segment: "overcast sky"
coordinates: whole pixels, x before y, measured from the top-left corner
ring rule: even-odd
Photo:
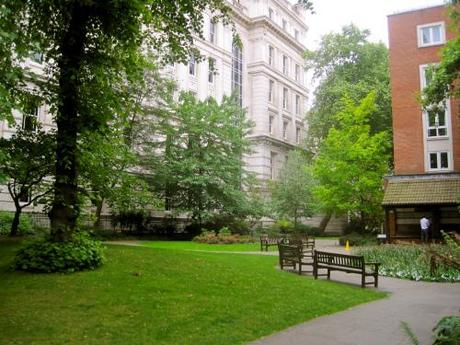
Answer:
[[[308,16],[307,23],[309,30],[307,34],[307,48],[312,49],[317,47],[321,36],[332,31],[339,32],[342,26],[353,23],[361,29],[369,29],[371,32],[370,40],[375,42],[382,41],[388,46],[387,19],[387,15],[408,10],[441,5],[446,1],[440,0],[312,0],[316,14]]]

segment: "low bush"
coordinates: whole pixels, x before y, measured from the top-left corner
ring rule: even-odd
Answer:
[[[13,263],[13,267],[17,270],[48,273],[53,272],[71,272],[98,268],[103,262],[104,258],[103,253],[104,249],[101,242],[93,240],[87,233],[81,232],[74,234],[71,241],[63,242],[55,242],[46,237],[30,242],[18,251]]]
[[[440,320],[434,329],[434,335],[433,333],[434,340],[433,345],[460,345],[460,316],[448,316]]]
[[[351,246],[365,246],[374,245],[378,243],[377,239],[375,235],[368,234],[350,233],[351,234],[344,235],[339,238],[339,242],[342,246],[346,245],[347,240]]]
[[[413,280],[436,281],[442,281],[453,282],[460,281],[460,270],[440,262],[434,271],[430,262],[431,261],[429,251],[445,251],[445,246],[441,245],[422,246],[418,245],[382,245],[358,249],[356,254],[364,255],[367,261],[381,262],[379,270],[380,275]]]
[[[18,228],[18,234],[21,235],[34,234],[34,227],[32,219],[30,215],[26,213],[21,213],[20,220]],[[11,225],[13,221],[14,217],[14,213],[6,211],[0,211],[0,235],[9,235],[11,230]]]
[[[226,227],[222,227],[217,233],[214,231],[210,231],[203,229],[201,234],[193,238],[193,241],[201,243],[214,244],[230,244],[249,243],[253,242],[252,237],[248,236],[242,236],[238,234],[231,234],[230,230]]]

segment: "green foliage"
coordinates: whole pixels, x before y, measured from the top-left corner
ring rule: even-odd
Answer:
[[[431,79],[429,83],[422,93],[422,106],[427,110],[435,110],[440,107],[445,107],[446,100],[450,97],[460,97],[460,89],[458,81],[460,77],[460,13],[458,3],[456,0],[450,0],[449,15],[451,19],[449,29],[453,32],[457,34],[454,38],[446,42],[440,51],[441,59],[440,63],[431,67]]]
[[[431,270],[430,260],[426,250],[436,250],[443,251],[445,248],[441,245],[424,246],[412,245],[381,245],[376,247],[360,248],[357,253],[365,256],[366,260],[376,262],[381,262],[382,264],[379,269],[379,273],[384,276],[394,277],[413,280],[458,282],[460,279],[460,270],[446,265],[439,265],[435,271]]]
[[[243,169],[242,155],[249,151],[249,142],[246,136],[251,124],[246,120],[244,110],[240,108],[232,97],[225,97],[220,104],[212,97],[199,102],[191,92],[181,94],[178,102],[170,105],[174,118],[168,114],[159,120],[156,135],[165,141],[151,143],[151,147],[145,149],[153,159],[149,165],[154,175],[153,179],[158,194],[166,199],[167,206],[174,209],[190,212],[193,220],[200,224],[214,212],[243,218],[251,213],[252,206],[243,189],[251,181],[250,174]],[[157,153],[160,146],[164,153],[159,157]]]
[[[367,40],[370,33],[368,30],[361,30],[352,24],[343,27],[341,33],[330,33],[323,36],[320,46],[317,51],[307,51],[306,56],[307,68],[314,70],[314,77],[320,81],[319,86],[315,89],[313,106],[307,115],[309,125],[308,134],[308,147],[315,155],[320,149],[321,143],[328,134],[329,129],[337,125],[339,121],[334,115],[346,108],[348,103],[344,101],[344,95],[356,102],[360,101],[371,91],[375,92],[375,112],[369,120],[370,129],[372,133],[379,132],[384,130],[391,131],[391,105],[389,73],[388,50],[383,43],[372,43]],[[387,147],[389,153],[392,147]]]
[[[434,340],[433,345],[460,345],[460,316],[448,316],[441,319],[438,323],[434,329],[434,336],[433,334]]]
[[[133,87],[143,87],[145,71],[152,69],[148,57],[150,51],[162,53],[161,60],[186,62],[191,55],[199,55],[193,41],[193,34],[201,36],[204,16],[209,10],[217,20],[230,25],[230,8],[225,0],[188,0],[177,3],[166,0],[155,0],[87,1],[77,0],[62,2],[50,1],[4,0],[0,6],[0,118],[11,117],[13,109],[23,109],[29,83],[34,84],[33,92],[47,104],[57,124],[57,137],[54,197],[50,212],[51,232],[54,239],[61,241],[69,240],[75,228],[79,212],[78,180],[79,166],[78,142],[81,135],[87,132],[100,133],[110,126],[115,116],[127,116],[137,102],[137,95],[132,92]],[[45,78],[23,69],[25,61],[33,52],[44,53]]]
[[[272,213],[281,218],[287,218],[293,221],[295,226],[301,218],[311,216],[312,212],[312,174],[303,153],[299,151],[290,151],[288,157],[285,167],[281,171],[279,179],[272,181],[270,186],[271,192]]]
[[[193,242],[212,244],[232,244],[245,243],[249,243],[254,242],[252,238],[248,236],[241,236],[238,234],[233,235],[228,227],[224,227],[216,231],[209,231],[203,227],[201,234],[193,238]]]
[[[10,234],[11,230],[11,226],[14,218],[14,212],[2,211],[0,213],[0,235],[4,236]],[[18,226],[18,234],[21,235],[34,234],[34,227],[32,219],[28,214],[22,214]]]
[[[92,270],[102,265],[104,258],[103,254],[104,249],[101,243],[92,239],[85,232],[76,232],[70,241],[62,242],[56,242],[47,237],[28,243],[17,252],[13,265],[16,270],[45,273],[56,272],[64,272],[69,273],[88,269]]]
[[[355,233],[351,233],[340,237],[339,240],[340,245],[345,246],[347,241],[348,241],[350,246],[363,246],[376,245],[377,243],[377,239],[375,235],[367,234]]]
[[[294,229],[294,225],[291,221],[284,219],[280,219],[275,222],[274,227],[278,229],[282,233],[291,233]]]
[[[313,168],[313,175],[317,183],[313,190],[316,199],[319,203],[319,207],[327,213],[348,214],[362,224],[362,228],[371,230],[379,226],[383,218],[383,212],[380,205],[383,197],[382,178],[389,171],[388,162],[389,158],[388,151],[390,140],[387,132],[381,132],[371,135],[369,121],[375,110],[375,94],[371,93],[357,105],[348,99],[343,100],[346,105],[342,111],[334,116],[340,124],[330,129],[327,137],[322,144],[321,151],[314,161]]]

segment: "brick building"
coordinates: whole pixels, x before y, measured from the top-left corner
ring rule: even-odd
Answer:
[[[393,120],[394,160],[394,175],[386,178],[386,188],[383,203],[386,215],[385,229],[391,240],[418,238],[420,233],[419,220],[424,214],[432,221],[431,234],[433,238],[439,238],[441,230],[460,230],[460,216],[457,208],[460,197],[460,126],[459,109],[460,103],[458,99],[447,100],[445,111],[429,114],[421,109],[418,99],[420,92],[429,82],[428,66],[439,62],[439,52],[447,40],[454,38],[454,33],[449,31],[449,21],[446,6],[438,6],[395,14],[388,16],[391,85]]]

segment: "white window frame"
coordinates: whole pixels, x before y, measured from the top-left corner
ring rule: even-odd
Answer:
[[[208,59],[208,83],[210,84],[214,84],[215,78],[215,67],[216,61],[214,58],[210,57]]]
[[[451,155],[450,151],[431,151],[433,152],[428,152],[428,167],[429,171],[450,171],[451,169]],[[441,154],[445,153],[447,157],[447,167],[441,167]],[[431,165],[431,155],[433,155],[436,154],[437,168],[432,168]]]
[[[269,80],[269,101],[270,103],[274,103],[275,98],[274,95],[275,88],[275,84],[274,80],[270,79]]]
[[[287,120],[283,120],[283,124],[282,135],[283,139],[286,140],[288,139],[288,133],[289,121]]]
[[[216,42],[217,36],[217,23],[213,22],[213,21],[212,17],[210,20],[209,31],[209,39],[210,43],[214,44],[218,43]]]
[[[188,72],[190,76],[196,76],[196,61],[194,57],[192,55],[189,60],[188,67]]]
[[[269,45],[268,52],[268,62],[270,66],[274,66],[275,60],[275,50],[273,46]]]
[[[445,126],[430,126],[429,115],[427,111],[423,111],[423,115],[425,119],[426,124],[426,128],[425,137],[430,139],[441,138],[446,138],[450,137],[450,130],[449,126],[450,122],[450,116],[449,103],[447,100],[446,107],[444,113],[444,118]],[[427,85],[426,75],[426,71],[430,66],[434,66],[437,64],[424,64],[419,66],[420,86],[422,92]],[[440,129],[445,129],[445,135],[438,135]],[[430,130],[434,129],[436,130],[436,135],[430,135]]]
[[[442,20],[441,22],[437,22],[429,23],[417,26],[417,33],[418,47],[428,47],[432,46],[441,45],[445,43],[446,41],[446,37],[445,24]],[[423,42],[423,37],[422,33],[423,29],[428,29],[436,27],[439,26],[440,28],[440,41],[433,42],[432,39],[433,39],[432,34],[432,30],[430,30],[430,42],[426,43]]]
[[[269,116],[269,134],[273,135],[274,133],[274,127],[275,115],[270,113]]]
[[[300,95],[297,95],[296,93],[295,98],[295,113],[296,115],[300,115],[301,111],[301,102]]]
[[[299,83],[300,83],[300,66],[299,64],[295,64],[295,81]]]
[[[288,110],[289,104],[289,92],[288,88],[284,87],[283,88],[283,108],[284,110]]]
[[[23,113],[23,115],[21,127],[24,130],[32,132],[35,132],[37,128],[37,124],[39,120],[40,114],[40,108],[39,106],[35,106],[33,109],[33,113]],[[28,118],[32,118],[32,128],[26,128],[26,122]]]
[[[283,74],[288,76],[289,74],[289,60],[288,56],[284,55],[283,54],[282,60]]]

